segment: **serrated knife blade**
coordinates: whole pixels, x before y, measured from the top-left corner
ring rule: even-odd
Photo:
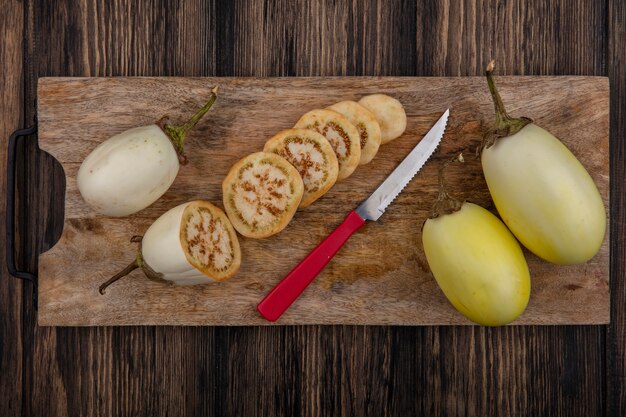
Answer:
[[[446,110],[435,124],[424,137],[386,179],[357,209],[350,212],[343,222],[267,294],[265,298],[258,304],[257,309],[264,318],[270,321],[276,321],[298,297],[332,258],[353,233],[365,224],[366,220],[376,220],[384,213],[386,208],[398,195],[417,173],[437,148],[444,134],[450,110]]]
[[[362,219],[376,221],[382,215],[390,204],[408,184],[434,152],[438,146],[444,134],[449,114],[448,108],[435,124],[423,138],[385,180],[368,198],[361,203],[355,211]]]

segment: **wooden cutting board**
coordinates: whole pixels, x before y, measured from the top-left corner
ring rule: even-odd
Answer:
[[[427,325],[470,324],[446,300],[428,269],[421,243],[421,228],[437,195],[437,168],[453,154],[466,150],[466,164],[448,169],[449,192],[494,210],[474,151],[493,120],[493,109],[484,78],[346,77],[340,78],[43,78],[39,80],[39,144],[61,162],[66,174],[65,224],[61,240],[39,259],[39,324],[44,325],[236,325],[269,324],[259,316],[254,307],[272,287],[379,185],[449,106],[451,113],[447,132],[438,151],[377,223],[369,223],[354,235],[294,305],[281,318],[277,324],[372,324]],[[282,233],[261,241],[240,237],[244,262],[238,274],[228,282],[192,287],[168,287],[146,280],[138,271],[109,288],[103,297],[97,291],[99,284],[126,265],[135,255],[136,246],[128,241],[131,236],[143,233],[154,219],[171,207],[192,199],[206,199],[222,207],[221,182],[233,163],[248,154],[260,150],[267,139],[280,130],[291,127],[304,112],[343,100],[357,100],[363,95],[382,92],[394,96],[404,104],[409,119],[404,136],[382,147],[374,160],[337,185],[321,199],[298,213]],[[189,164],[182,167],[172,187],[156,204],[128,218],[109,218],[94,213],[82,202],[74,181],[81,162],[95,146],[112,135],[135,126],[149,124],[166,114],[181,121],[202,104],[217,83],[221,93],[215,106],[186,141]],[[530,117],[559,137],[586,166],[598,186],[608,210],[609,177],[608,132],[609,98],[607,77],[497,77],[501,93],[511,115]],[[609,252],[608,234],[598,255],[586,264],[566,267],[549,264],[526,252],[532,278],[532,295],[527,309],[515,324],[600,324],[609,322]]]

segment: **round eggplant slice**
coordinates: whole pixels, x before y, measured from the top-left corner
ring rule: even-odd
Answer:
[[[334,111],[325,109],[317,109],[309,112],[302,116],[294,127],[313,130],[323,135],[330,143],[338,159],[339,167],[338,180],[344,179],[350,176],[359,164],[361,153],[359,134],[357,128],[342,115]]]
[[[347,118],[358,130],[360,138],[361,155],[359,165],[363,165],[369,163],[374,157],[378,151],[381,141],[381,128],[374,114],[356,102],[352,101],[342,101],[328,107],[328,109],[338,112]]]
[[[304,129],[287,129],[276,134],[265,144],[264,151],[274,153],[284,158],[296,168],[302,178],[304,187],[304,193],[299,207],[303,208],[309,205],[326,193],[336,182],[339,170],[337,158],[328,140],[320,134],[312,130]]]
[[[382,94],[373,94],[361,98],[358,103],[373,113],[380,125],[382,137],[381,138],[381,144],[387,143],[397,138],[403,134],[406,128],[407,120],[406,113],[401,103],[395,98]]]
[[[264,238],[276,234],[285,228],[295,213],[302,198],[304,188],[302,179],[295,167],[290,164],[287,160],[276,154],[267,152],[256,152],[240,160],[233,166],[222,184],[224,204],[228,216],[236,230],[244,236],[254,238]]]

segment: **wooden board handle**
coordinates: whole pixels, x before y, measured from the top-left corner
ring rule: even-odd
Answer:
[[[27,137],[36,134],[38,129],[36,118],[34,125],[25,129],[20,129],[13,132],[9,139],[8,147],[7,166],[6,208],[6,261],[9,274],[14,277],[33,283],[34,296],[34,306],[37,310],[37,274],[17,269],[15,258],[15,200],[16,186],[15,182],[16,166],[16,149],[18,140],[23,137]]]

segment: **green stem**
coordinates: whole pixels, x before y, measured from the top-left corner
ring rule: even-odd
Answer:
[[[213,105],[217,99],[218,87],[216,86],[211,91],[211,96],[204,106],[199,109],[191,118],[181,125],[176,125],[165,123],[160,124],[163,130],[169,137],[177,152],[182,164],[186,163],[186,158],[184,152],[184,145],[187,133],[197,124]]]
[[[496,128],[498,129],[506,127],[506,121],[511,119],[507,112],[503,102],[499,93],[497,89],[493,75],[493,71],[495,67],[495,61],[492,60],[488,65],[486,70],[486,74],[488,85],[494,104],[496,116]]]
[[[444,163],[439,169],[438,174],[439,194],[437,199],[433,206],[431,213],[430,218],[434,218],[453,213],[460,210],[464,202],[448,194],[445,185],[444,176],[444,172],[448,165],[457,162],[464,162],[463,156],[462,152]]]
[[[493,75],[493,71],[495,67],[495,61],[491,60],[486,69],[486,76],[488,85],[494,105],[495,111],[495,125],[486,135],[483,141],[482,149],[488,148],[494,144],[498,139],[511,136],[518,132],[524,127],[533,121],[527,117],[515,118],[509,116],[507,112],[501,97],[497,89]]]

